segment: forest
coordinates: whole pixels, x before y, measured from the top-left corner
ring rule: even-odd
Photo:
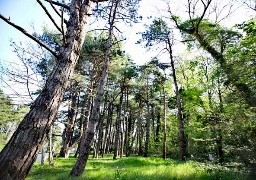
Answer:
[[[256,0],[161,0],[162,6],[155,9],[160,13],[147,15],[142,14],[148,0],[65,0],[61,1],[37,0],[36,2],[43,11],[42,16],[47,16],[53,26],[45,26],[40,33],[35,31],[31,33],[22,27],[5,14],[0,14],[0,19],[29,39],[29,43],[11,40],[10,45],[19,62],[4,63],[0,62],[0,151],[0,179],[6,180],[15,179],[137,179],[254,179],[256,175],[256,31]],[[239,23],[231,19],[240,9],[243,13],[244,21]],[[129,42],[129,34],[124,33],[127,28],[136,33],[136,43]],[[150,58],[144,57],[135,50],[139,45]],[[19,104],[16,100],[22,97],[29,100]],[[25,87],[26,93],[20,91],[21,86]],[[5,87],[13,89],[12,93],[8,92]],[[139,25],[144,28],[134,29]]]

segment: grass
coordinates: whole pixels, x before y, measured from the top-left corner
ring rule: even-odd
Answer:
[[[114,160],[109,156],[105,158],[93,159],[89,160],[85,171],[81,177],[77,178],[73,178],[69,177],[69,173],[73,166],[75,162],[75,158],[71,158],[67,159],[59,158],[55,159],[55,164],[52,166],[46,165],[42,166],[38,163],[35,163],[33,167],[26,180],[64,180],[68,179],[85,180],[150,180],[179,180],[177,179],[184,180],[196,179],[203,180],[242,180],[246,179],[246,174],[235,170],[231,170],[226,168],[190,161],[186,162],[181,162],[174,160],[164,160],[160,158],[155,158],[132,157]]]

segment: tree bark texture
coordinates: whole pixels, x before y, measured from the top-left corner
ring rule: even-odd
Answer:
[[[30,110],[18,127],[18,128],[0,154],[0,179],[3,180],[16,179],[21,180],[25,178],[31,168],[44,141],[50,129],[52,121],[56,116],[60,103],[62,99],[69,80],[73,73],[75,65],[79,57],[82,45],[83,45],[85,34],[85,26],[87,22],[88,14],[87,14],[90,9],[90,0],[81,1],[73,0],[70,5],[70,18],[68,22],[66,37],[66,44],[63,45],[58,56],[58,62],[51,74],[47,80],[45,85],[40,94],[30,107]]]

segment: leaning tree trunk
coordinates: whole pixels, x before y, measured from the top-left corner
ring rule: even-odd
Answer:
[[[96,95],[94,99],[93,107],[90,120],[88,124],[88,127],[86,132],[85,139],[82,141],[83,143],[81,147],[79,156],[71,172],[70,171],[70,176],[79,176],[83,173],[90,153],[90,149],[91,145],[94,135],[96,127],[96,124],[98,120],[99,116],[98,117],[100,108],[101,98],[103,95],[104,91],[104,87],[107,81],[108,70],[109,66],[109,62],[112,44],[113,31],[117,9],[119,2],[118,0],[117,2],[113,3],[111,7],[112,12],[113,13],[109,15],[109,25],[110,25],[108,34],[107,47],[103,66],[102,70],[102,74],[100,80],[98,84],[97,91]]]
[[[66,88],[68,84],[68,81],[73,73],[75,65],[79,57],[82,45],[84,41],[85,33],[85,26],[87,22],[88,12],[90,9],[90,0],[85,0],[81,5],[80,1],[73,0],[70,5],[70,18],[67,24],[66,42],[61,49],[59,54],[57,64],[47,80],[45,85],[40,94],[31,106],[29,111],[10,140],[1,152],[0,157],[0,179],[17,179],[21,180],[25,178],[31,168],[44,141],[50,129],[52,121],[56,116]]]

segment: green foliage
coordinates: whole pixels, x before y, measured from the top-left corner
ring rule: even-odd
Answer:
[[[143,43],[141,42],[146,41],[146,45],[144,46],[148,47],[152,46],[155,44],[159,43],[164,42],[168,39],[170,32],[170,30],[166,22],[159,18],[160,19],[157,19],[153,20],[152,24],[151,24],[148,26],[146,26],[146,31],[141,33],[142,37],[142,39],[137,42],[139,43]]]
[[[26,111],[26,106],[15,106],[10,98],[5,95],[4,94],[2,90],[0,88],[0,127],[6,125],[6,123],[14,121],[19,121]]]
[[[130,180],[137,179],[141,180],[154,179],[158,180],[163,179],[197,179],[208,180],[221,179],[230,180],[237,179],[237,180],[246,178],[246,174],[242,172],[237,171],[234,169],[229,169],[217,166],[209,165],[201,163],[197,163],[192,161],[185,162],[185,163],[173,160],[165,160],[158,158],[153,157],[149,158],[135,157],[124,158],[116,160],[112,160],[109,156],[108,158],[98,159],[90,159],[88,163],[84,174],[80,177],[75,179],[96,179]],[[57,180],[64,179],[74,179],[74,178],[69,177],[69,172],[75,160],[74,158],[66,159],[59,158],[54,161],[56,162],[54,166],[46,165],[42,166],[38,163],[33,166],[32,170],[26,179],[28,180],[33,179]]]

